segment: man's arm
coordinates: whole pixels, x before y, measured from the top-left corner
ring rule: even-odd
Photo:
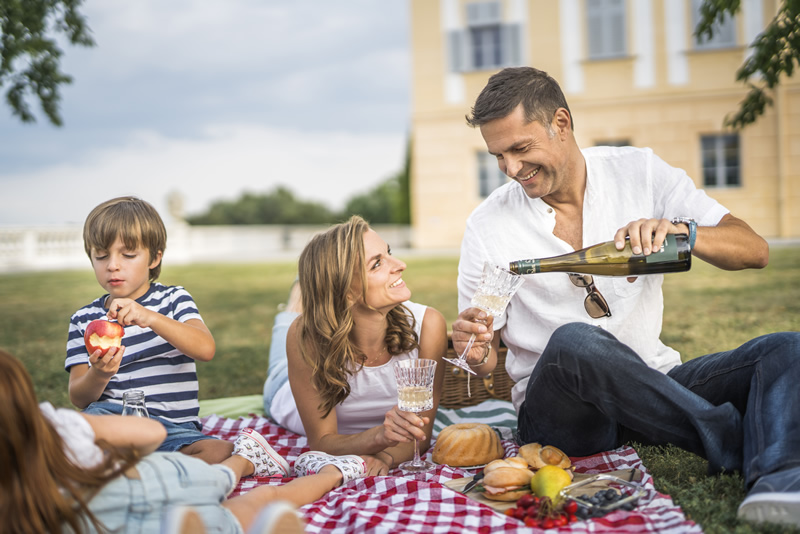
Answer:
[[[719,268],[727,270],[738,270],[752,268],[764,268],[768,264],[769,256],[769,247],[766,241],[760,236],[744,221],[729,214],[723,217],[718,225],[713,227],[698,227],[693,255]]]

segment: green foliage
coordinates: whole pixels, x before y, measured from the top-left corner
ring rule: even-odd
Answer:
[[[244,193],[237,201],[216,201],[205,214],[188,217],[187,221],[191,224],[204,225],[213,225],[276,224],[325,224],[338,221],[337,215],[322,204],[315,202],[298,200],[291,191],[284,187],[277,187],[271,193],[263,194]]]
[[[738,111],[726,117],[725,124],[737,130],[755,122],[765,111],[766,107],[772,104],[772,99],[767,92],[778,86],[783,75],[791,78],[796,64],[800,64],[800,0],[784,0],[778,13],[766,28],[750,45],[753,53],[737,71],[736,80],[745,83],[750,89],[741,104]],[[712,37],[714,32],[714,24],[723,21],[726,16],[734,16],[740,9],[740,0],[705,0],[701,7],[701,19],[695,31],[697,37]],[[751,79],[760,80],[754,84]]]
[[[60,85],[71,83],[72,78],[58,70],[62,51],[55,43],[55,34],[63,33],[72,45],[93,46],[94,42],[89,35],[90,31],[83,16],[77,10],[83,0],[0,0],[0,86],[7,86],[6,99],[14,114],[24,122],[34,122],[35,118],[27,101],[32,96],[38,97],[42,109],[52,124],[59,126],[63,123],[59,113]]]
[[[265,194],[244,193],[238,200],[215,202],[206,213],[187,217],[188,223],[198,225],[281,224],[328,224],[347,220],[352,215],[356,214],[361,216],[371,224],[408,224],[410,220],[410,192],[409,179],[411,158],[409,142],[404,168],[396,174],[365,193],[357,195],[348,200],[343,211],[335,212],[321,203],[299,200],[288,188],[280,186]]]

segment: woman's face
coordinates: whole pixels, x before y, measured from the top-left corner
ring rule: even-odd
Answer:
[[[411,293],[402,279],[402,275],[406,267],[405,263],[391,256],[391,251],[389,247],[374,230],[369,229],[364,235],[364,252],[367,284],[366,303],[369,307],[385,313],[401,303],[409,300]],[[360,277],[355,276],[352,290],[358,302],[361,296]]]

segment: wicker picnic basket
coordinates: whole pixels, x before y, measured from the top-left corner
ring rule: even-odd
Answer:
[[[506,372],[505,363],[507,348],[501,345],[498,355],[498,363],[494,371],[485,377],[476,377],[457,367],[446,362],[443,391],[440,403],[441,407],[453,409],[476,405],[489,399],[511,400],[511,390],[514,384]],[[448,331],[448,358],[458,357],[452,345],[451,335]],[[467,377],[471,375],[470,386],[471,396],[468,396]]]

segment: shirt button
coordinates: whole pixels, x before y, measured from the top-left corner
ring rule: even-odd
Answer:
[[[552,213],[553,212],[553,208],[548,208],[547,211],[548,213]]]

